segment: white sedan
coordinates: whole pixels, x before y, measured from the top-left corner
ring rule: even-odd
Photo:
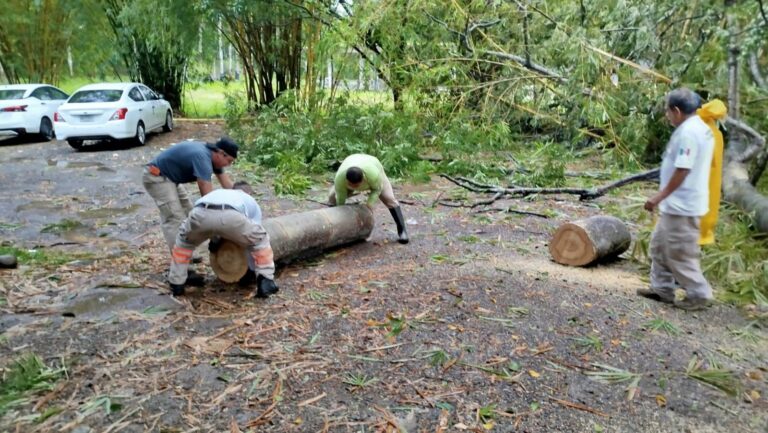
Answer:
[[[19,136],[27,134],[38,134],[43,141],[50,141],[54,135],[53,119],[56,111],[68,98],[67,94],[55,87],[45,84],[19,84],[17,85],[0,85],[0,132],[11,132]]]
[[[85,140],[129,139],[139,146],[146,144],[146,132],[159,128],[167,132],[173,130],[173,119],[171,105],[159,95],[145,85],[138,83],[102,83],[87,85],[74,92],[67,102],[61,105],[55,116],[57,138],[67,141],[74,149],[81,149]]]

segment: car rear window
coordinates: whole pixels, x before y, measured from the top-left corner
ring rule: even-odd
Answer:
[[[14,90],[0,90],[0,100],[22,99],[25,92],[26,91],[22,89],[20,90],[12,89]]]
[[[123,90],[105,89],[103,90],[87,90],[79,91],[72,95],[68,101],[70,103],[84,103],[107,102],[114,102],[120,100]]]

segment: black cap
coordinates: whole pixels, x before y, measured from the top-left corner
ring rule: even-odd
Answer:
[[[233,158],[237,158],[239,147],[231,138],[227,137],[223,137],[215,143],[215,148],[221,150]]]

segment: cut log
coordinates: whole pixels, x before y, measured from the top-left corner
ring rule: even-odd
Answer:
[[[364,240],[372,233],[374,222],[373,214],[367,206],[361,205],[346,205],[320,209],[268,219],[264,221],[264,227],[269,235],[275,262],[284,262],[299,258],[306,258],[328,249]]]
[[[585,266],[602,259],[618,256],[629,248],[631,241],[631,235],[625,224],[617,218],[608,216],[594,216],[589,218],[566,223],[560,226],[549,243],[549,250],[554,260],[558,263],[573,266]]]
[[[264,220],[263,225],[269,235],[275,263],[283,263],[299,258],[307,258],[320,253],[325,250],[366,239],[372,233],[374,222],[373,215],[368,207],[363,205],[346,205],[292,214]],[[246,259],[234,260],[231,248],[236,249],[235,256],[244,257],[246,252],[244,246],[238,246],[233,242],[225,240],[221,248],[228,255],[211,253],[211,264],[216,263],[220,259],[225,263],[218,263],[212,267],[219,278],[226,282],[234,282],[244,275],[247,269]]]

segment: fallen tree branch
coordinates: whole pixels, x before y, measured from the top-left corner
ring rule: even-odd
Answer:
[[[546,219],[551,218],[547,215],[530,211],[523,211],[509,207],[505,209],[501,208],[490,208],[476,211],[476,213],[491,211],[495,211],[509,213],[513,213],[517,214],[534,216]]]
[[[565,194],[578,195],[581,201],[591,200],[602,196],[614,189],[639,181],[651,181],[657,179],[659,175],[659,169],[653,169],[621,179],[598,188],[584,189],[586,188],[553,188],[505,187],[494,185],[484,184],[462,177],[455,178],[446,174],[440,174],[440,176],[463,188],[467,189],[473,192],[495,194],[491,199],[476,202],[468,207],[473,208],[478,206],[490,204],[505,196],[524,197],[537,194]],[[454,205],[452,207],[467,207]],[[440,204],[447,205],[442,202]]]
[[[739,153],[735,153],[733,146],[729,147],[729,151],[728,156],[730,160],[741,163],[745,163],[762,151],[765,146],[766,140],[761,134],[745,123],[741,121],[728,116],[725,121],[726,125],[733,127],[739,130],[751,139],[751,144],[744,150]]]
[[[749,70],[754,82],[759,87],[763,89],[768,89],[768,82],[764,79],[760,70],[758,62],[757,53],[753,51],[748,58]]]

